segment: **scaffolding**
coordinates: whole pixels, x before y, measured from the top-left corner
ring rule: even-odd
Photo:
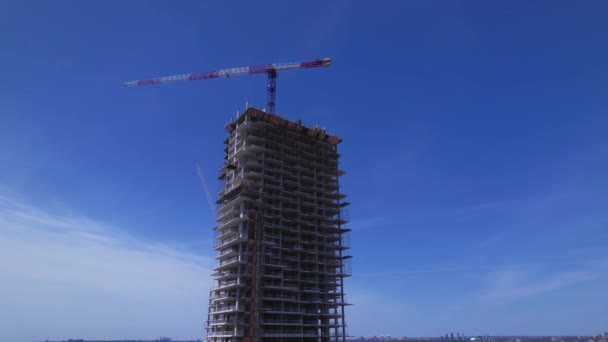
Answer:
[[[345,305],[344,278],[350,276],[349,235],[344,209],[349,203],[344,201],[346,196],[340,192],[339,177],[345,173],[338,168],[337,146],[341,139],[316,126],[306,127],[299,121],[289,121],[250,107],[234,121],[226,125],[229,135],[225,142],[225,164],[220,171],[219,179],[225,183],[219,195],[220,208],[215,231],[218,266],[214,268],[214,286],[211,290],[207,322],[207,342],[303,341],[345,341],[347,336],[344,311]]]

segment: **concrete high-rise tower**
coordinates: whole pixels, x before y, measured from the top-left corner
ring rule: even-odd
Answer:
[[[342,209],[350,203],[344,201],[345,195],[340,192],[339,178],[344,172],[339,169],[337,146],[342,140],[336,136],[329,135],[319,127],[305,127],[298,121],[294,122],[250,107],[234,121],[225,126],[230,135],[225,141],[225,164],[221,170],[220,179],[224,181],[224,187],[220,192],[218,225],[214,227],[219,264],[214,270],[214,286],[211,291],[207,321],[207,342],[262,341],[346,341],[344,278],[350,276],[350,256],[346,255],[349,245],[347,222]]]

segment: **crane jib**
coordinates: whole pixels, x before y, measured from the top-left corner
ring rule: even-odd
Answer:
[[[316,61],[308,62],[304,62],[300,64],[300,67],[303,68],[318,67],[325,66],[324,62],[322,60],[318,60]]]
[[[215,72],[210,72],[191,74],[189,75],[188,80],[211,79],[209,78],[219,78],[219,71],[213,71]]]
[[[272,69],[272,65],[268,64],[265,65],[253,66],[252,66],[247,69],[249,69],[248,72],[250,74],[263,73],[267,72]]]
[[[275,113],[276,82],[277,72],[281,71],[319,67],[326,67],[331,66],[331,58],[324,58],[310,61],[290,63],[278,63],[259,65],[255,66],[221,69],[209,72],[186,74],[142,80],[133,81],[122,83],[127,87],[163,84],[178,81],[184,81],[208,79],[237,76],[252,74],[268,73],[267,96],[267,110],[271,113]]]
[[[163,82],[159,79],[148,79],[150,80],[145,80],[137,81],[137,85],[143,86],[144,85],[150,85],[159,84]]]
[[[282,63],[268,64],[253,66],[217,70],[210,72],[197,73],[178,75],[151,79],[126,82],[123,85],[129,87],[136,86],[153,85],[167,83],[177,81],[211,79],[215,78],[237,76],[250,74],[267,73],[273,70],[277,71],[331,66],[331,58],[324,58],[311,61],[295,63]]]

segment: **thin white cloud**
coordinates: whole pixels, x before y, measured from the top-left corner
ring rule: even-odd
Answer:
[[[593,280],[599,277],[599,271],[589,269],[569,270],[564,270],[552,273],[529,269],[506,269],[489,275],[488,287],[480,294],[480,299],[485,300],[511,300],[540,295],[578,284]]]
[[[386,216],[379,216],[375,217],[371,217],[356,219],[350,221],[349,227],[356,231],[362,230],[373,229],[384,229],[388,226],[392,226],[395,225],[395,222],[399,222],[394,217]]]
[[[398,336],[408,333],[404,329],[403,322],[408,322],[416,318],[417,314],[413,306],[409,305],[403,297],[398,297],[376,289],[372,286],[361,284],[357,285],[353,284],[349,284],[346,288],[349,294],[346,299],[350,303],[355,305],[346,307],[346,320],[348,327],[348,333],[353,336],[368,336],[372,335],[381,336]]]
[[[209,258],[169,245],[141,240],[128,235],[120,230],[83,217],[50,213],[5,196],[0,196],[0,292],[0,340],[23,341],[76,338],[95,338],[106,339],[129,338],[133,339],[154,338],[163,335],[179,338],[202,338],[206,304],[210,282],[210,266],[212,262]]]

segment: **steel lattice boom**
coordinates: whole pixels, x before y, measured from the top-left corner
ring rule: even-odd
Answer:
[[[150,79],[125,82],[123,86],[130,87],[169,83],[179,81],[187,81],[238,76],[263,73],[268,74],[267,98],[268,106],[267,110],[271,113],[275,113],[276,80],[278,71],[322,67],[326,67],[331,66],[331,58],[325,58],[306,62],[265,64],[263,65],[223,69],[210,72],[184,74]]]

